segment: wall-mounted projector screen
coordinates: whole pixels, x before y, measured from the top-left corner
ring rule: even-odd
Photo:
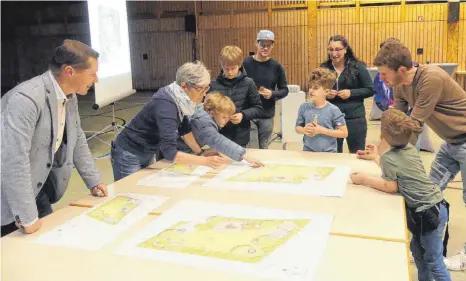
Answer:
[[[95,109],[108,105],[123,98],[135,93],[132,87],[132,79],[130,57],[127,13],[125,0],[88,0],[89,23],[91,38],[91,46],[100,53],[98,75],[99,81],[95,85]]]

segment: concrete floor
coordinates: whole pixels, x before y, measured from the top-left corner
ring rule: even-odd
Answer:
[[[451,205],[450,214],[450,239],[448,247],[449,254],[455,254],[463,245],[466,241],[466,209],[462,200],[462,187],[459,175],[449,186],[445,192],[445,196]],[[111,123],[111,107],[107,106],[97,111],[91,109],[93,102],[92,96],[81,98],[79,103],[82,122],[82,126],[85,131],[96,131],[104,128]],[[127,122],[138,113],[145,103],[149,101],[152,93],[139,93],[117,103],[115,107],[115,114],[118,118],[120,125],[124,120]],[[94,157],[104,157],[96,160],[97,167],[101,173],[102,179],[105,184],[109,184],[113,182],[113,176],[109,158],[104,156],[111,151],[107,145],[98,140],[94,139],[88,142]],[[89,193],[76,171],[74,171],[70,184],[63,198],[58,203],[54,205],[54,210],[67,205],[71,202],[84,196]],[[369,121],[367,143],[378,143],[380,132],[380,122],[376,121]],[[421,152],[421,157],[426,168],[426,172],[430,170],[430,165],[434,158],[435,154],[427,152]],[[451,272],[452,280],[457,281],[466,281],[466,272]],[[431,131],[430,133],[433,144],[436,150],[443,141]],[[302,145],[297,143],[293,143],[287,146],[287,150],[302,150]],[[102,140],[109,142],[114,138],[114,134],[112,132],[101,135]],[[281,149],[281,142],[277,141],[272,143],[269,149]],[[275,125],[276,131],[279,127],[279,122],[278,118],[280,108],[278,104]],[[372,104],[372,98],[366,101],[366,110],[368,113]],[[417,273],[414,263],[412,280],[417,280]]]

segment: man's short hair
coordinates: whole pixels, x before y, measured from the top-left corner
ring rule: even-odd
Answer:
[[[404,45],[400,43],[391,42],[391,43],[384,45],[379,51],[374,61],[374,65],[377,67],[385,66],[395,71],[397,71],[402,65],[408,69],[412,68],[413,63],[409,49]]]
[[[67,39],[63,41],[61,46],[57,47],[50,63],[49,68],[55,76],[59,76],[61,69],[65,66],[71,66],[77,69],[85,69],[89,68],[89,64],[88,60],[90,57],[98,59],[99,53],[93,49],[89,46],[79,41]]]
[[[398,38],[392,37],[390,37],[381,42],[379,48],[381,48],[385,46],[386,45],[393,43],[401,43],[401,42]]]

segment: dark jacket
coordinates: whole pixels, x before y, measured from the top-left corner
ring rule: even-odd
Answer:
[[[373,82],[369,73],[363,62],[349,61],[332,89],[337,90],[342,90],[349,89],[351,92],[351,96],[345,100],[338,97],[328,100],[335,105],[345,114],[345,119],[353,119],[365,117],[364,99],[374,95],[374,91]],[[324,67],[336,72],[330,60],[329,62],[322,63],[321,67]]]
[[[263,87],[272,91],[272,97],[269,99],[265,99],[261,94],[260,97],[264,111],[261,118],[273,118],[275,114],[276,101],[285,98],[288,94],[288,84],[284,67],[277,61],[271,58],[264,62],[256,61],[253,56],[249,56],[244,59],[243,64],[244,68],[246,71],[247,76],[253,79],[257,88]]]
[[[173,161],[177,152],[177,140],[180,136],[190,132],[189,123],[187,116],[182,120],[180,120],[177,107],[174,100],[169,93],[168,87],[163,87],[156,92],[150,102],[144,106],[142,110],[138,113],[118,136],[115,141],[118,146],[125,150],[137,155],[150,154],[157,154],[157,160],[162,157],[167,159]]]
[[[236,161],[241,161],[243,157],[246,152],[246,150],[234,142],[219,133],[219,128],[214,119],[209,113],[204,110],[203,105],[198,105],[194,114],[191,119],[191,124],[192,132],[198,144],[202,147],[206,145]]]
[[[222,71],[216,80],[211,82],[211,87],[209,93],[215,92],[219,92],[224,94],[231,98],[236,107],[236,113],[243,113],[243,118],[241,123],[235,125],[230,122],[223,128],[220,131],[224,136],[242,146],[246,146],[250,140],[250,121],[261,117],[263,113],[263,110],[259,94],[256,86],[254,82],[251,78],[247,77],[245,72],[241,67],[239,76],[231,80],[224,77]]]

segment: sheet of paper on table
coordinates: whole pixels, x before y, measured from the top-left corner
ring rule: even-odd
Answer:
[[[202,166],[189,165],[185,164],[179,164],[175,163],[166,168],[155,172],[150,175],[145,177],[138,181],[137,185],[142,186],[151,186],[167,188],[185,188],[197,180],[201,176],[211,170],[210,168]]]
[[[147,225],[135,235],[123,243],[116,253],[123,255],[179,264],[213,270],[221,270],[277,280],[312,280],[315,271],[324,250],[333,219],[333,215],[317,213],[290,211],[238,205],[222,204],[189,200],[185,200],[166,211]]]
[[[82,214],[48,232],[41,235],[36,239],[37,243],[66,247],[93,250],[99,249],[116,238],[121,233],[129,228],[147,215],[151,211],[163,204],[169,198],[157,196],[128,193],[119,193],[104,202],[96,206]]]
[[[316,163],[306,162],[275,162],[269,161],[264,162],[265,166],[260,168],[253,168],[249,165],[242,163],[232,164],[220,172],[216,177],[204,184],[205,187],[236,189],[260,191],[295,194],[343,197],[348,182],[350,171],[350,167],[342,166],[320,165]]]

